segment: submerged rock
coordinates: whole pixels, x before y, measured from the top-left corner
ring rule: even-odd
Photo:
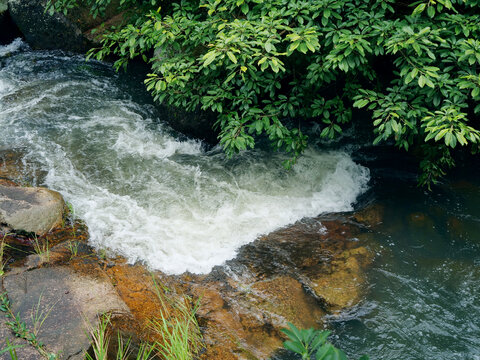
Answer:
[[[202,325],[207,346],[203,359],[268,359],[282,344],[285,336],[279,331],[291,322],[301,328],[322,327],[325,315],[354,305],[361,300],[366,281],[365,271],[373,259],[372,253],[357,241],[356,236],[363,232],[363,228],[343,218],[324,218],[301,222],[277,231],[241,248],[237,257],[203,277],[183,275],[182,280],[187,285],[188,291],[201,301],[198,315]]]
[[[16,231],[33,232],[40,236],[45,234],[54,228],[61,225],[65,204],[62,196],[57,192],[44,188],[29,188],[6,186],[0,185],[0,224],[3,224]]]

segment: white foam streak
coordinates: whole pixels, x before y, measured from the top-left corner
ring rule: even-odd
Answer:
[[[8,45],[0,46],[0,57],[5,57],[3,56],[11,55],[16,52],[20,51],[20,50],[28,48],[27,44],[20,38],[18,38]]]

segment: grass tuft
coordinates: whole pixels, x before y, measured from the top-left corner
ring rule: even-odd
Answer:
[[[156,294],[162,306],[162,313],[160,317],[151,321],[151,329],[163,340],[160,342],[156,342],[157,349],[162,359],[169,360],[192,360],[199,354],[202,344],[202,338],[198,323],[196,318],[199,302],[192,304],[191,299],[185,295],[180,299],[171,300],[167,298],[159,287],[154,277],[152,275]]]

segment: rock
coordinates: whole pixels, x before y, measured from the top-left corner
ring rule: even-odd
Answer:
[[[217,144],[218,140],[217,137],[219,133],[212,128],[216,120],[216,115],[211,112],[205,111],[198,109],[192,112],[188,112],[180,108],[172,106],[159,105],[158,107],[161,117],[167,121],[173,129],[183,134],[203,140],[211,144]]]
[[[118,15],[117,7],[120,1],[113,1],[106,11],[105,17],[98,17],[94,19],[89,13],[89,7],[85,5],[75,9],[66,15],[60,13],[50,14],[45,12],[45,0],[8,0],[9,10],[14,23],[16,24],[27,41],[34,49],[58,49],[75,52],[85,52],[93,45],[91,31],[105,21],[110,20],[110,25],[117,24],[124,19]]]
[[[33,48],[40,49],[61,49],[78,52],[83,52],[89,47],[89,43],[84,37],[80,29],[62,14],[57,13],[50,15],[45,12],[44,4],[45,0],[9,0],[8,3],[11,16],[13,21],[18,27],[27,41]]]
[[[11,19],[10,15],[8,11],[8,7],[7,0],[0,0],[0,45],[10,44],[16,37],[20,37],[21,35],[18,29],[14,24]]]
[[[375,203],[375,204],[366,207],[354,213],[352,217],[356,221],[365,225],[369,227],[374,227],[380,225],[383,221],[385,209],[382,204]]]
[[[65,204],[62,196],[57,192],[44,188],[35,188],[11,187],[0,185],[0,224],[4,224],[14,230],[19,231],[33,232],[40,236],[45,234],[54,228],[61,225]]]
[[[10,300],[12,309],[15,314],[19,313],[21,318],[26,324],[29,329],[34,329],[33,319],[36,313],[46,315],[45,319],[38,332],[38,339],[45,344],[47,351],[59,354],[61,359],[83,360],[85,351],[90,347],[89,328],[94,328],[99,324],[98,315],[105,313],[112,313],[129,314],[128,308],[118,296],[109,279],[100,270],[94,276],[78,273],[69,267],[53,267],[37,268],[32,270],[18,269],[7,275],[4,279],[4,288]],[[0,321],[0,333],[6,332]],[[42,359],[38,356],[31,359]]]
[[[321,272],[316,276],[311,276],[309,284],[311,289],[315,295],[325,301],[331,311],[344,309],[359,302],[363,293],[363,288],[366,281],[364,270],[372,261],[372,255],[365,247],[360,247],[353,249],[344,251],[335,258],[331,263],[332,270],[327,273]]]

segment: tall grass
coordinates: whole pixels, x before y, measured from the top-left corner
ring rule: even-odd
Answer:
[[[202,337],[196,317],[196,313],[198,309],[199,302],[192,304],[190,298],[185,296],[172,300],[166,297],[160,289],[154,277],[152,275],[156,294],[162,306],[162,312],[159,317],[151,321],[151,329],[163,340],[156,342],[158,352],[162,359],[169,360],[192,360],[200,352],[202,341]]]
[[[119,360],[125,360],[132,359],[133,349],[131,349],[131,338],[125,341],[121,335],[117,332],[117,337],[118,345],[116,353],[112,356],[110,355],[109,350],[110,339],[109,328],[111,318],[111,314],[105,314],[100,317],[100,321],[97,327],[90,329],[90,334],[92,341],[92,346],[93,356],[87,353],[85,356],[85,360],[108,360],[112,359]],[[155,346],[145,343],[141,343],[136,354],[135,360],[151,360],[155,351]]]
[[[8,235],[9,234],[4,234],[0,243],[0,277],[1,277],[5,274],[5,270],[6,262],[4,258],[5,243],[5,239]]]

